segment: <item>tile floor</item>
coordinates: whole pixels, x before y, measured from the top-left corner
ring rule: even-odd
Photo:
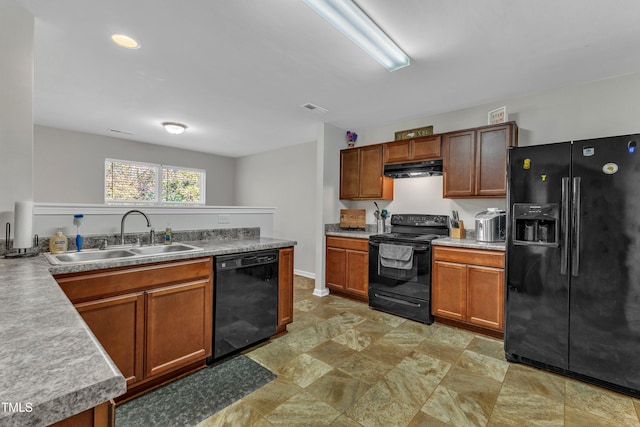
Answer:
[[[200,423],[199,427],[221,426],[246,427],[293,426],[563,426],[639,426],[640,400],[522,365],[510,364],[504,360],[502,341],[437,324],[425,325],[369,309],[367,305],[331,295],[321,298],[312,295],[313,281],[296,275],[294,293],[294,322],[288,326],[289,333],[247,353],[249,357],[277,374],[277,379]]]

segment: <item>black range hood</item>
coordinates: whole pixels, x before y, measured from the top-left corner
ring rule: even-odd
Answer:
[[[442,159],[436,159],[427,161],[385,165],[384,168],[384,175],[393,178],[410,178],[432,176],[442,176],[443,172],[442,163],[443,165]]]

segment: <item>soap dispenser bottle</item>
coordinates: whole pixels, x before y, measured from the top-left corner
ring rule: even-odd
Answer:
[[[49,243],[49,249],[52,254],[63,253],[67,251],[68,245],[68,240],[66,236],[62,232],[59,227],[56,234],[50,238]]]

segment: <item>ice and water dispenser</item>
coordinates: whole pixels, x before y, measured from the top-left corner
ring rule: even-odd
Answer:
[[[558,246],[559,242],[560,224],[560,209],[558,204],[525,204],[515,203],[512,208],[513,234],[513,243],[521,245],[533,245]]]

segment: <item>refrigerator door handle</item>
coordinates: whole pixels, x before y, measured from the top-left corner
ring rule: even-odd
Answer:
[[[571,274],[576,277],[579,276],[579,270],[580,256],[579,252],[580,248],[581,216],[581,200],[580,202],[581,181],[581,177],[573,177],[573,192],[572,196],[573,210],[572,233],[572,259]]]
[[[567,273],[569,258],[569,244],[570,232],[569,227],[570,203],[570,199],[569,195],[570,191],[570,181],[569,177],[563,177],[561,181],[562,186],[561,191],[562,202],[561,207],[562,212],[561,217],[561,230],[562,234],[560,243],[561,247],[561,258],[560,275],[566,275]]]

